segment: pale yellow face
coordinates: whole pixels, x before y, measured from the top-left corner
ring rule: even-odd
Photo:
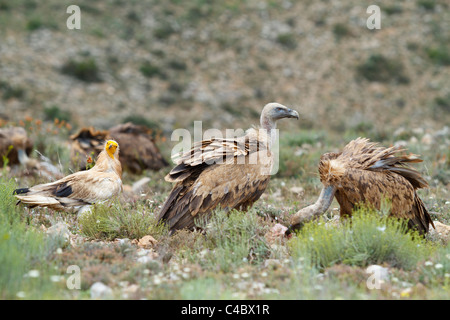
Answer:
[[[118,147],[118,143],[116,141],[112,140],[109,140],[106,142],[105,149],[110,157],[114,159],[114,155]]]

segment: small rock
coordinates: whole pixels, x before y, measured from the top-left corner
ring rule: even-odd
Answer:
[[[412,136],[409,141],[410,144],[414,144],[418,143],[418,139],[414,136]]]
[[[269,243],[273,243],[279,241],[285,237],[285,234],[288,228],[278,223],[277,222],[265,235],[265,237],[268,242]]]
[[[403,127],[401,127],[399,128],[393,132],[393,136],[396,137],[403,135],[406,133],[406,129]]]
[[[450,226],[444,224],[438,221],[433,221],[435,228],[435,229],[430,226],[430,232],[429,230],[430,235],[435,236],[441,240],[442,240],[442,242],[446,244],[449,243],[450,237]]]
[[[157,240],[152,237],[153,236],[147,235],[138,240],[138,246],[144,248],[149,248],[153,247],[157,244]]]
[[[407,142],[404,140],[399,140],[395,142],[394,145],[395,147],[400,148],[406,148],[407,146]]]
[[[264,267],[266,268],[270,268],[268,267],[275,269],[282,266],[282,265],[279,259],[266,259],[264,262]]]
[[[427,145],[431,145],[433,142],[433,136],[430,134],[428,133],[424,135],[421,140],[421,143]]]
[[[291,192],[300,196],[304,194],[304,189],[301,187],[294,187],[290,188],[290,190]]]
[[[66,246],[70,244],[70,240],[72,235],[70,231],[69,232],[69,227],[66,223],[60,222],[56,224],[47,229],[46,232],[49,236],[57,237],[61,237],[64,241],[64,245]]]
[[[91,299],[112,299],[113,297],[113,293],[112,289],[101,282],[97,282],[92,285],[90,289]]]
[[[147,177],[145,177],[135,182],[132,186],[132,191],[137,194],[137,193],[141,193],[146,185],[150,182],[151,179]]]

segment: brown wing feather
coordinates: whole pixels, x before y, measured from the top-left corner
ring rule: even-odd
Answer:
[[[191,228],[195,226],[195,219],[201,217],[208,217],[216,207],[220,207],[225,210],[237,209],[246,210],[258,199],[267,187],[270,177],[268,167],[272,167],[271,156],[269,162],[262,162],[254,164],[249,164],[249,157],[255,152],[268,153],[267,146],[261,141],[257,144],[254,139],[243,138],[234,140],[213,139],[194,144],[193,148],[181,156],[176,167],[165,177],[167,181],[176,182],[173,189],[158,215],[158,219],[166,221],[172,231],[184,228]]]
[[[331,185],[337,188],[335,196],[341,208],[341,216],[351,215],[353,207],[360,203],[369,203],[379,210],[381,202],[384,197],[392,201],[391,215],[396,217],[409,219],[409,225],[414,227],[421,231],[427,232],[429,223],[432,223],[428,212],[414,189],[422,188],[428,185],[419,172],[407,166],[406,164],[422,161],[414,155],[393,156],[399,150],[393,147],[389,148],[377,147],[376,143],[371,143],[366,139],[358,138],[347,145],[341,154],[333,153],[323,155],[319,164],[320,177],[325,186]]]

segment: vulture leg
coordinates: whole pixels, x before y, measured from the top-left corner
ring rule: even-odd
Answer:
[[[323,188],[318,199],[315,204],[309,206],[302,209],[292,216],[291,221],[288,232],[289,232],[297,228],[306,222],[311,220],[318,216],[323,215],[330,206],[333,200],[336,191],[336,187],[332,186],[328,186]]]

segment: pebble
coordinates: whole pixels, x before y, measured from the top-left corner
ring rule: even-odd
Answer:
[[[101,282],[96,282],[91,286],[90,291],[91,299],[112,299],[113,297],[113,293],[112,289]]]

